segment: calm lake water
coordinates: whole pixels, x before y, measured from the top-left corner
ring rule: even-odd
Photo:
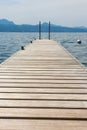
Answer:
[[[87,33],[51,33],[51,39],[53,39],[61,43],[73,56],[77,58],[80,62],[86,66],[87,66]],[[0,31],[0,63],[7,59],[9,57],[20,49],[22,45],[26,45],[30,43],[30,41],[36,38],[37,40],[38,38],[38,33],[1,33]],[[48,34],[46,33],[42,33],[42,39],[46,39],[48,38]],[[83,42],[81,44],[77,44],[77,39],[79,39]]]

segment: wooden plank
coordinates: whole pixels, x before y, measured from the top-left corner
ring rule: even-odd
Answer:
[[[20,65],[18,64],[17,66],[16,64],[14,65],[12,66],[8,66],[10,67],[14,67],[15,69],[15,66],[16,65],[17,68],[20,67],[20,68],[24,68],[28,67],[30,69],[40,69],[38,68],[43,69],[50,69],[48,70],[53,69],[57,69],[61,68],[64,69],[68,69],[68,68],[72,69],[76,68],[77,69],[82,68],[80,66],[76,65],[65,65],[67,66],[63,65],[51,65],[37,66],[33,66],[35,65],[28,66],[28,64],[26,65]]]
[[[63,94],[61,93],[66,94],[70,94],[68,93],[75,94],[87,94],[87,89],[82,89],[84,88],[80,89],[74,89],[76,88],[71,89],[65,88],[66,89],[62,88],[63,89],[60,88],[56,89],[58,88],[53,89],[55,88],[2,88],[4,87],[0,88],[0,93],[7,92],[7,93],[11,92],[18,93],[16,92],[21,93],[37,93],[46,94],[44,93],[51,94]]]
[[[76,130],[74,129],[79,130],[87,130],[87,121],[82,121],[74,120],[76,121],[70,120],[71,121],[67,120],[40,120],[42,119],[38,120],[31,120],[33,119],[29,120],[25,120],[21,119],[22,120],[16,119],[0,119],[0,126],[1,130],[30,130],[28,129],[33,130],[38,130],[38,129],[42,130],[46,129],[44,130],[55,130],[53,129],[58,130],[58,129],[63,130]]]
[[[52,84],[56,84],[60,83],[58,84],[64,83],[68,83],[66,84],[71,83],[69,84],[73,83],[72,84],[76,83],[80,84],[78,83],[83,84],[85,84],[83,83],[87,84],[87,80],[86,79],[80,80],[47,80],[43,79],[39,80],[40,79],[35,80],[31,79],[21,79],[23,80],[19,79],[0,79],[0,83],[22,83],[20,84],[25,83],[26,85],[26,83],[30,84],[35,83],[44,84],[42,83],[50,84],[48,83]]]
[[[0,108],[0,119],[1,117],[4,118],[13,118],[28,119],[36,119],[34,118],[41,119],[39,118],[46,119],[50,119],[48,118],[53,119],[64,119],[68,120],[69,118],[69,120],[76,119],[86,120],[87,118],[87,109],[45,109],[41,108],[43,109],[38,108],[40,109],[30,108],[17,108],[19,109],[15,108]]]
[[[0,76],[0,79],[4,80],[3,79],[6,79],[7,80],[7,79],[12,79],[15,80],[15,79],[19,79],[20,80],[21,79],[22,80],[22,79],[27,79],[30,80],[30,79],[33,79],[33,80],[35,79],[36,80],[37,79],[37,80],[42,80],[43,78],[44,80],[76,80],[77,79],[77,80],[87,80],[87,77],[85,77],[85,75],[82,76],[76,76],[74,75],[73,77],[71,74],[70,76],[65,76],[65,75],[64,76],[57,76],[57,75],[45,75],[45,76],[44,75],[36,75],[34,76],[34,75],[32,75],[30,76],[28,75],[28,76],[26,76],[24,75],[23,77],[21,74],[20,76],[13,76],[11,75],[11,76],[7,76],[5,75],[5,76]],[[87,76],[87,75],[86,76]]]
[[[32,93],[34,94],[30,93],[23,93],[19,92],[21,93],[0,93],[0,101],[2,98],[2,100],[6,99],[13,100],[46,100],[50,101],[48,100],[59,101],[57,100],[64,101],[87,101],[87,94],[80,94],[82,93],[78,94],[42,94],[38,93],[40,94],[36,94]]]
[[[10,100],[0,100],[0,107],[10,107],[21,108],[19,107],[24,108],[71,108],[74,109],[74,108],[78,109],[76,108],[81,109],[87,109],[87,101],[66,101],[68,100],[64,101],[55,101],[57,100],[53,101],[47,101],[41,100],[43,101],[39,100],[41,101],[35,100],[12,100],[8,99]]]
[[[7,83],[3,82],[4,83],[0,83],[0,88],[66,88],[70,89],[74,88],[75,90],[75,88],[79,89],[83,89],[87,88],[87,84],[86,83],[82,84],[78,83],[67,83],[69,84],[65,83],[60,83],[62,84],[58,83],[59,84],[55,83],[57,84],[45,83],[45,82],[41,84],[42,83],[33,83],[35,82],[31,83],[21,83],[23,84],[15,82],[13,83],[9,83],[11,82]]]
[[[67,72],[66,74],[66,72],[62,73],[58,72],[60,73],[56,72],[57,73],[52,72],[54,73],[50,72],[42,72],[38,71],[40,72],[28,71],[29,72],[25,71],[20,72],[22,71],[7,71],[9,72],[2,71],[4,72],[0,72],[0,76],[1,74],[0,78],[4,77],[7,76],[5,77],[10,76],[21,76],[19,77],[28,76],[37,76],[35,77],[39,76],[43,77],[42,76],[57,77],[73,77],[71,78],[76,77],[85,77],[86,78],[87,77],[87,73],[83,73],[85,72],[81,73],[83,72],[75,73],[71,73]]]
[[[23,69],[20,70],[20,67],[19,70],[15,70],[14,68],[11,70],[10,71],[8,67],[7,70],[1,70],[0,74],[1,72],[1,74],[8,73],[9,74],[10,73],[14,74],[13,73],[15,74],[16,73],[24,74],[22,73],[31,74],[42,74],[40,75],[45,74],[53,74],[51,73],[56,74],[66,74],[64,75],[69,74],[70,74],[70,71],[71,71],[71,76],[73,74],[80,74],[78,75],[83,74],[85,75],[86,73],[83,71],[84,72],[80,71],[76,71],[72,70],[74,71],[70,70],[69,71],[65,71],[59,70],[61,71],[53,70],[47,70],[49,71],[41,70],[43,71],[39,70],[29,70],[25,69],[27,70]]]

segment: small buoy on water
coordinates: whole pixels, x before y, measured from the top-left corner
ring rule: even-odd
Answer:
[[[81,40],[77,40],[77,43],[80,44],[81,44]]]
[[[24,46],[21,46],[21,50],[24,50]]]

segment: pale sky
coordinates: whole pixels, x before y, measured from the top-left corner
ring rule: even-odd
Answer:
[[[87,26],[87,0],[0,0],[0,19],[5,18],[9,20],[13,21],[17,24],[38,24],[38,21],[46,22],[50,21],[50,22],[58,25],[67,26]]]

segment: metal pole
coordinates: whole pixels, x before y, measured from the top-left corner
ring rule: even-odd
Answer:
[[[39,21],[39,39],[41,39],[41,21]]]
[[[48,38],[50,41],[50,20],[49,23],[49,31]]]

